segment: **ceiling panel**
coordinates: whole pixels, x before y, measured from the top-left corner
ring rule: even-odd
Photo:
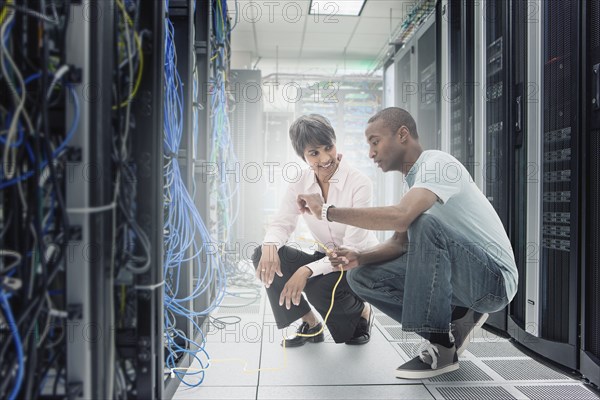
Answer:
[[[289,22],[282,20],[278,20],[273,22],[266,21],[256,24],[256,27],[259,32],[263,32],[269,34],[277,34],[281,32],[294,32],[301,36],[304,29],[305,24],[304,20],[295,23]]]
[[[339,54],[343,54],[343,51],[351,35],[350,33],[344,34],[337,33],[327,34],[327,35],[311,32],[306,32],[305,38],[303,52],[309,53],[313,49],[328,49],[334,53]]]
[[[382,34],[360,34],[356,33],[353,37],[350,43],[349,47],[367,47],[379,49],[387,42],[389,41],[389,36],[385,34],[381,35]]]
[[[237,0],[237,14],[233,1],[228,2],[229,6],[229,16],[236,19],[236,14],[239,19],[260,24],[279,19],[289,21],[299,21],[308,15],[310,0],[275,1]]]
[[[416,2],[415,0],[367,0],[366,4],[360,17],[384,17],[389,19],[390,13],[390,9],[392,9],[392,17],[402,17],[415,6]]]
[[[262,57],[261,65],[271,65],[276,56],[276,47],[279,46],[279,66],[281,71],[285,68],[294,69],[301,64],[305,70],[313,62],[317,70],[322,60],[328,60],[330,69],[332,64],[337,68],[353,59],[361,60],[362,65],[370,64],[365,62],[370,59],[374,62],[379,53],[389,40],[390,28],[390,8],[392,8],[392,31],[402,22],[402,13],[414,7],[414,0],[367,0],[361,17],[316,15],[308,15],[310,0],[271,1],[267,0],[238,0],[238,25],[232,34],[232,47],[234,51],[251,51],[254,60]],[[254,28],[258,42],[256,48],[254,42]],[[231,10],[230,15],[235,18],[235,10]],[[345,55],[343,49],[348,46]]]
[[[307,19],[307,32],[318,33],[351,33],[354,29],[356,25],[360,18],[354,17],[350,17],[338,18],[338,21],[327,21],[322,18],[315,20],[314,16],[309,16]]]
[[[360,23],[358,26],[356,34],[383,34],[390,35],[390,23],[389,19],[383,18],[362,17]],[[392,20],[392,28],[394,28],[400,24],[402,21],[400,18]]]

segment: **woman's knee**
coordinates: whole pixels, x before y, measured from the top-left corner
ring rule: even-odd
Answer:
[[[252,261],[255,268],[255,269],[258,268],[258,264],[262,256],[262,246],[260,245],[255,248],[255,249],[252,256]]]

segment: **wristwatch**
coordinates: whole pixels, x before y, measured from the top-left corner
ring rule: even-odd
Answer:
[[[321,218],[322,220],[326,220],[330,222],[332,222],[328,217],[328,212],[329,208],[335,208],[335,206],[331,204],[324,203],[322,207],[321,214]]]

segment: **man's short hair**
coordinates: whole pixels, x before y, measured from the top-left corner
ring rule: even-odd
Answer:
[[[293,122],[289,130],[289,136],[291,140],[293,148],[300,158],[304,159],[304,150],[310,145],[317,147],[335,145],[336,139],[334,130],[327,118],[317,114],[308,114],[300,117]]]
[[[394,135],[402,126],[406,126],[413,138],[418,139],[418,134],[415,120],[410,114],[410,113],[403,109],[398,107],[391,107],[381,110],[369,119],[368,123],[372,123],[381,120],[384,122],[385,126],[389,128]]]

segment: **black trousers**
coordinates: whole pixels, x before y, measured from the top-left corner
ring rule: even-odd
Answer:
[[[289,246],[283,246],[278,253],[280,258],[282,277],[275,275],[273,282],[266,290],[278,328],[283,329],[306,314],[311,310],[306,298],[324,318],[330,306],[333,288],[339,277],[339,273],[333,273],[312,277],[308,281],[298,306],[293,305],[289,311],[284,305],[280,306],[278,301],[286,283],[299,268],[312,262],[325,257],[324,253],[315,252],[311,255]],[[364,306],[364,301],[352,291],[348,284],[345,273],[336,290],[334,305],[327,322],[327,327],[336,343],[342,343],[352,338]],[[258,246],[253,255],[252,260],[255,268],[257,268],[262,254],[262,247]]]

